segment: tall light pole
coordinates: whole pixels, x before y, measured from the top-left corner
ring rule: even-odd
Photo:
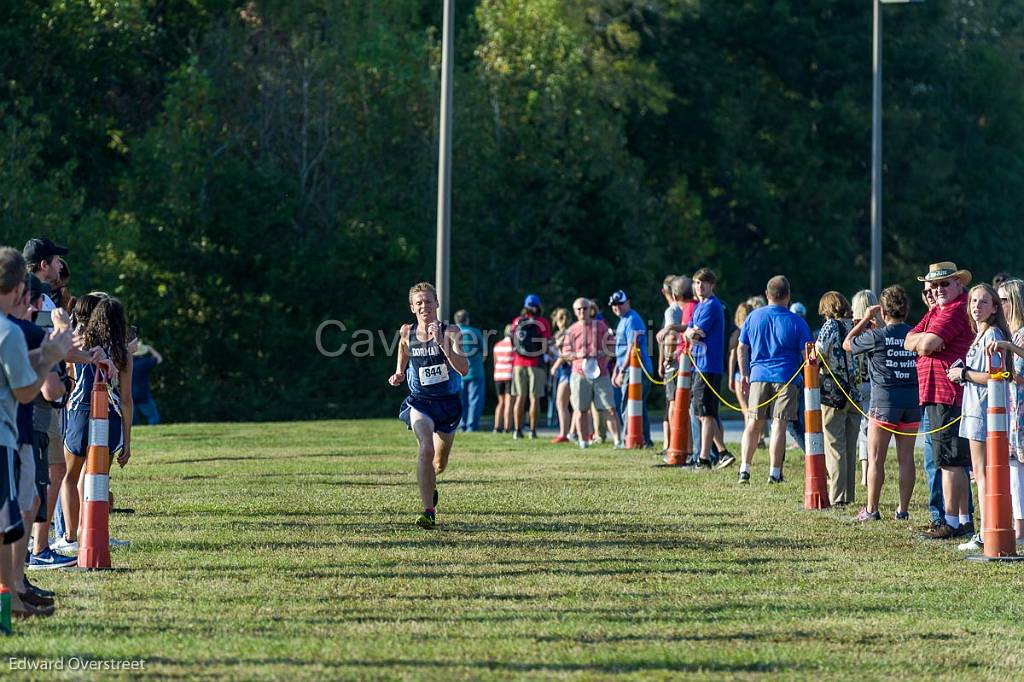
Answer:
[[[439,319],[446,322],[450,309],[449,293],[450,289],[450,225],[452,100],[453,52],[454,0],[444,0],[443,16],[440,116],[439,121],[439,147],[436,258],[435,282],[440,302]]]
[[[871,177],[871,259],[870,288],[877,294],[881,292],[882,244],[882,132],[881,109],[882,57],[882,23],[881,4],[900,4],[921,3],[925,0],[873,0],[873,87],[872,110],[872,154]]]

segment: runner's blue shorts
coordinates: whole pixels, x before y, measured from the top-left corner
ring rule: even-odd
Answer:
[[[67,409],[62,412],[62,427],[64,447],[75,456],[85,457],[88,453],[90,410],[88,405],[84,405],[80,409]],[[108,451],[111,458],[122,449],[122,426],[120,417],[111,406],[108,413]]]
[[[398,417],[411,429],[411,423],[410,410],[414,409],[432,419],[435,432],[448,434],[454,432],[460,423],[462,415],[462,407],[460,397],[458,393],[439,397],[410,395],[403,401]]]

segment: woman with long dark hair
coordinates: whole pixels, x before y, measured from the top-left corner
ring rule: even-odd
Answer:
[[[119,300],[94,291],[76,300],[73,318],[82,347],[89,349],[100,347],[112,361],[116,375],[94,363],[75,363],[73,367],[74,383],[64,412],[63,437],[67,471],[61,489],[61,504],[64,515],[65,534],[54,548],[73,551],[77,549],[80,502],[84,480],[81,476],[89,443],[89,423],[92,392],[97,377],[108,384],[108,445],[110,457],[116,457],[120,466],[125,466],[131,457],[130,440],[133,406],[131,393],[132,363],[129,349],[130,333],[124,308]],[[127,390],[121,391],[120,386],[126,386]]]

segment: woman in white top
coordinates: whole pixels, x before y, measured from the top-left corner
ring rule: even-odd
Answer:
[[[968,294],[968,313],[972,329],[976,332],[975,338],[968,350],[964,366],[951,366],[947,372],[949,380],[964,384],[962,411],[959,435],[969,441],[973,474],[978,488],[978,499],[982,501],[979,511],[980,527],[984,527],[981,511],[984,506],[985,492],[985,454],[987,431],[986,425],[988,402],[989,359],[986,349],[994,342],[1009,340],[1010,334],[997,292],[989,284],[978,284],[971,288]],[[982,537],[980,532],[957,547],[965,551],[982,549]]]

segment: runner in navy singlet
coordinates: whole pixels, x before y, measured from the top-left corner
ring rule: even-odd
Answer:
[[[402,325],[396,371],[388,380],[394,387],[407,380],[411,392],[402,404],[399,417],[415,433],[419,446],[418,480],[424,511],[416,520],[418,526],[427,529],[435,528],[437,503],[436,476],[446,468],[456,429],[460,421],[462,412],[459,394],[461,379],[469,370],[468,359],[460,354],[460,333],[457,327],[444,325],[437,319],[438,301],[434,287],[426,282],[414,285],[409,292],[410,310],[416,315],[416,323]]]

